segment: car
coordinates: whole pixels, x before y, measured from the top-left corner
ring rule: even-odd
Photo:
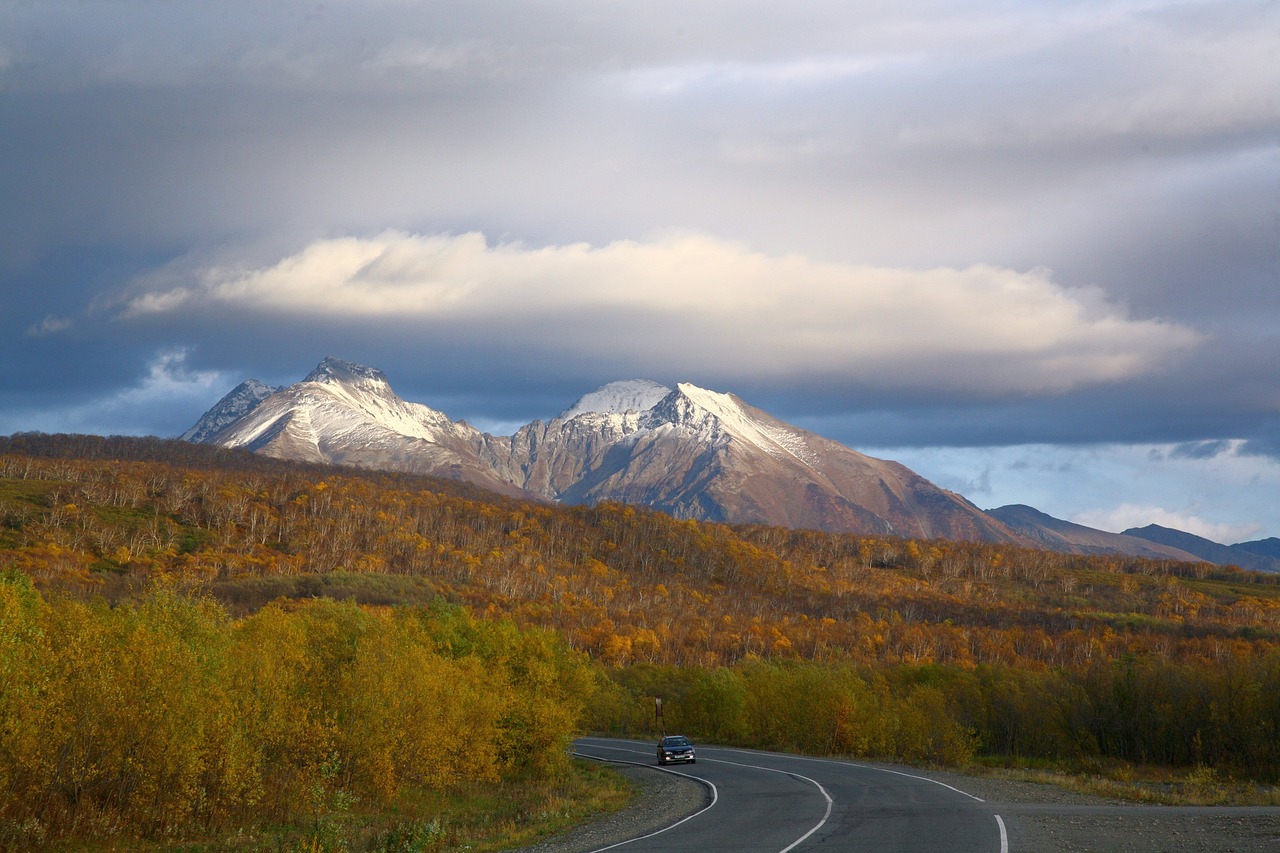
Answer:
[[[665,765],[669,763],[681,761],[691,763],[696,763],[696,751],[692,742],[684,735],[669,735],[662,738],[657,747],[657,759],[659,765]]]

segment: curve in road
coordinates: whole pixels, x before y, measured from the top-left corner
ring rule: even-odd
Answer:
[[[742,853],[789,853],[793,851],[850,850],[902,853],[913,852],[1008,853],[1007,833],[1000,817],[983,807],[982,799],[935,780],[897,770],[849,762],[746,750],[699,746],[697,765],[687,765],[681,773],[710,786],[713,803],[665,830],[601,849],[626,848],[626,853],[657,851],[738,851]],[[646,742],[585,737],[577,742],[578,754],[599,760],[654,765],[654,745]]]

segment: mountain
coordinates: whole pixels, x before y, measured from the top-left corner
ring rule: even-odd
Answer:
[[[248,449],[274,457],[446,476],[502,492],[576,504],[615,501],[653,507],[683,518],[931,538],[1027,543],[1026,539],[958,495],[938,487],[899,463],[873,458],[779,420],[733,396],[682,383],[673,389],[644,379],[611,383],[586,395],[549,422],[534,421],[506,437],[488,435],[429,407],[400,400],[381,371],[328,357],[301,382],[276,391],[224,425],[219,404],[185,435],[190,440]]]
[[[624,380],[610,383],[582,397],[558,417],[562,420],[569,420],[581,414],[621,414],[644,411],[651,408],[671,393],[672,389],[651,380]]]
[[[1151,524],[1141,528],[1130,528],[1122,533],[1184,550],[1205,561],[1221,565],[1235,565],[1245,569],[1274,572],[1280,571],[1280,558],[1252,552],[1240,547],[1223,545],[1186,532]]]
[[[1015,531],[1033,540],[1049,550],[1086,555],[1120,554],[1152,559],[1171,559],[1183,561],[1202,561],[1202,557],[1176,547],[1136,536],[1106,532],[1056,518],[1026,505],[1009,505],[985,511]]]
[[[536,421],[518,431],[511,439],[512,473],[526,489],[564,502],[592,504],[607,500],[651,506],[677,517],[817,529],[885,533],[911,537],[1016,542],[1020,538],[958,495],[945,491],[898,463],[873,458],[774,418],[736,397],[681,383],[644,410],[625,409],[616,383],[587,396],[549,424]],[[661,387],[649,383],[640,404],[651,401]]]
[[[276,391],[239,418],[201,441],[228,447],[242,448],[276,458],[437,475],[479,485],[504,494],[521,494],[521,490],[498,477],[479,459],[476,450],[484,441],[481,433],[463,422],[454,422],[444,414],[423,405],[403,401],[395,395],[382,371],[329,357],[300,382]]]
[[[281,389],[266,385],[254,379],[249,379],[239,385],[225,396],[200,418],[198,422],[179,437],[183,440],[194,443],[208,443],[213,436],[233,423],[244,418],[264,400]]]
[[[1252,554],[1270,557],[1280,559],[1280,538],[1271,537],[1267,539],[1238,543],[1230,547],[1234,549],[1245,551]]]

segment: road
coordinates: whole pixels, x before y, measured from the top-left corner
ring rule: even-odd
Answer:
[[[632,853],[647,851],[733,851],[737,853],[788,853],[792,851],[858,851],[862,853],[1008,853],[1009,847],[1003,820],[977,796],[912,773],[848,762],[717,747],[698,747],[698,762],[669,768],[710,785],[713,799],[709,806],[668,830],[603,849]],[[655,764],[654,744],[648,742],[584,737],[575,743],[578,754],[605,760]]]

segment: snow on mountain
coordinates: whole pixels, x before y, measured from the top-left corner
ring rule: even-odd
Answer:
[[[959,496],[944,491],[898,463],[875,459],[779,420],[734,396],[683,383],[640,416],[635,426],[601,452],[587,474],[563,488],[557,497],[576,504],[613,500],[656,507],[677,517],[907,536],[1022,541],[1018,536]],[[562,439],[550,447],[570,445]]]
[[[663,400],[650,411],[648,422],[652,423],[665,416],[673,422],[697,429],[705,429],[731,436],[773,456],[790,456],[811,467],[818,458],[810,449],[803,432],[768,416],[761,418],[762,412],[753,410],[734,395],[712,391],[687,383],[679,383],[676,393]]]
[[[356,420],[348,427],[361,432],[375,426],[396,435],[435,441],[445,435],[466,435],[470,428],[453,422],[448,416],[421,404],[407,402],[395,395],[385,375],[379,370],[328,357],[295,388],[303,388],[303,398],[309,401],[317,411],[343,421]]]
[[[303,382],[317,382],[330,384],[366,387],[375,392],[390,392],[389,380],[381,370],[349,362],[330,356],[325,359],[303,379]]]
[[[673,390],[652,380],[637,379],[611,382],[577,400],[574,405],[560,414],[559,419],[567,420],[585,413],[619,414],[647,411],[669,394]]]
[[[1280,541],[1270,540],[1230,548],[1155,526],[1113,535],[1054,519],[1029,507],[1012,506],[984,512],[959,495],[940,488],[899,463],[872,457],[773,417],[735,396],[680,382],[675,389],[647,380],[615,381],[587,394],[550,422],[532,421],[508,437],[487,435],[432,408],[398,398],[382,370],[327,357],[299,383],[278,390],[251,379],[236,387],[181,436],[188,441],[244,448],[279,458],[429,474],[472,483],[505,494],[577,504],[616,501],[652,507],[681,518],[911,537],[1007,542],[1078,553],[1123,553],[1163,559],[1200,559],[1274,570],[1280,563]]]
[[[243,418],[263,401],[280,389],[265,384],[255,379],[248,379],[227,394],[207,412],[193,426],[179,437],[183,440],[195,443],[203,443],[231,424]]]
[[[875,459],[779,420],[736,397],[681,382],[674,390],[647,379],[610,383],[586,395],[550,422],[533,421],[508,438],[484,434],[429,407],[398,398],[382,371],[328,357],[301,382],[275,392],[217,432],[192,439],[245,448],[276,457],[432,474],[470,482],[500,492],[578,504],[617,501],[653,507],[683,518],[909,536],[1020,542],[1024,539],[959,496],[941,489],[898,463]]]
[[[332,356],[326,356],[324,360],[302,379],[302,382],[319,382],[337,384],[346,384],[346,386],[366,386],[377,391],[390,391],[390,384],[385,373],[377,368],[368,368],[364,365],[338,359]]]
[[[302,381],[275,392],[233,423],[201,440],[229,447],[240,447],[278,458],[431,474],[473,483],[506,494],[526,494],[493,471],[492,466],[480,458],[480,449],[488,438],[463,422],[455,422],[442,413],[420,404],[407,402],[396,396],[382,371],[330,357],[326,359]]]

